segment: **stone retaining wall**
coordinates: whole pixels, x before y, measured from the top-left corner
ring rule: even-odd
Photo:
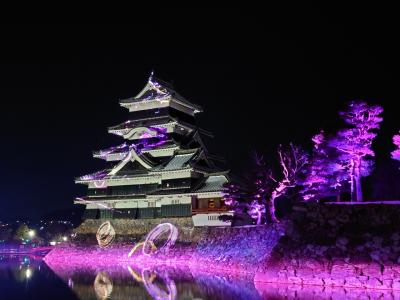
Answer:
[[[309,284],[386,289],[400,289],[400,205],[371,204],[363,205],[327,205],[306,204],[295,207],[289,220],[285,225],[285,234],[276,245],[269,259],[261,263],[254,280],[263,282]]]
[[[160,261],[173,259],[183,263],[192,264],[209,269],[229,270],[255,274],[254,278],[256,282],[302,284],[309,284],[326,286],[358,287],[380,289],[400,289],[400,205],[392,204],[337,205],[309,204],[301,204],[293,207],[291,215],[277,226],[254,226],[227,228],[204,227],[200,228],[193,227],[192,218],[183,218],[144,220],[110,220],[121,239],[126,241],[129,237],[140,240],[153,228],[161,222],[171,222],[179,228],[179,235],[177,243],[167,256],[158,256]],[[94,237],[98,227],[105,220],[86,220],[78,229],[79,236],[92,237],[91,245],[97,244]]]
[[[105,219],[86,219],[75,231],[78,237],[76,241],[81,243],[85,242],[92,245],[95,241],[95,235],[99,227],[103,222],[110,221],[114,228],[116,233],[116,241],[121,242],[125,242],[141,240],[149,232],[155,227],[161,223],[172,223],[178,228],[180,233],[178,237],[178,242],[195,242],[200,238],[202,229],[198,228],[195,228],[191,217],[184,218],[156,219],[113,219],[109,220]]]

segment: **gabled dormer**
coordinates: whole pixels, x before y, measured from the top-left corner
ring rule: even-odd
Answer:
[[[183,112],[192,116],[203,111],[200,106],[188,101],[174,90],[171,85],[156,78],[152,72],[145,86],[141,91],[141,92],[134,97],[123,99],[119,101],[121,106],[127,108],[131,112],[164,108],[166,107],[170,107]]]

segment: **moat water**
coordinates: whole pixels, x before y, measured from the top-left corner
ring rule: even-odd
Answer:
[[[252,279],[244,276],[217,275],[191,269],[166,267],[146,268],[131,265],[108,268],[97,268],[93,266],[81,268],[66,265],[48,266],[40,257],[18,256],[4,256],[0,257],[0,299],[14,300],[29,299],[79,299],[83,300],[94,299],[194,299],[245,299],[249,300],[256,299],[377,299],[397,299],[398,295],[394,295],[388,291],[381,291],[315,287],[306,287],[298,286],[255,284]]]

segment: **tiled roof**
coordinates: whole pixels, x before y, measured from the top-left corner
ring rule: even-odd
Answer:
[[[169,116],[166,116],[162,117],[152,118],[148,119],[142,120],[135,121],[137,120],[129,120],[123,123],[114,126],[108,127],[108,130],[117,130],[129,128],[142,127],[149,127],[164,124],[171,122],[174,122],[175,120]]]
[[[192,152],[194,153],[183,154],[179,154],[174,156],[167,164],[164,168],[161,169],[165,170],[175,170],[184,168],[185,166],[190,160],[194,155],[196,153]]]
[[[227,182],[227,178],[225,176],[221,175],[215,175],[217,176],[212,175],[207,178],[202,186],[195,191],[198,192],[209,192],[220,191],[223,189],[223,185]]]
[[[182,103],[199,110],[202,111],[202,109],[199,105],[192,103],[188,101],[174,90],[173,90],[171,85],[159,79],[157,79],[151,75],[148,82],[148,87],[151,82],[152,87],[147,90],[139,97],[138,96],[120,100],[120,103],[129,103],[146,101],[160,99],[168,97],[172,97]],[[156,85],[157,89],[154,88]]]

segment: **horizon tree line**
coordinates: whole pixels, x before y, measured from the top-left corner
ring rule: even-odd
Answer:
[[[371,148],[382,120],[383,107],[376,105],[370,105],[362,100],[350,102],[345,110],[338,113],[346,126],[333,134],[327,134],[322,130],[311,138],[313,145],[312,153],[307,153],[304,149],[291,143],[287,146],[278,145],[277,158],[280,168],[278,172],[273,172],[264,159],[263,155],[254,152],[252,158],[254,166],[251,172],[251,181],[245,185],[237,183],[228,183],[225,188],[225,203],[232,208],[235,214],[247,214],[258,224],[280,222],[276,215],[275,203],[288,197],[289,191],[291,197],[296,196],[303,201],[318,201],[330,197],[334,197],[340,202],[342,193],[350,193],[350,202],[363,202],[362,178],[370,175],[373,169],[375,152]],[[396,148],[390,155],[395,160],[400,161],[400,132],[392,138]]]

